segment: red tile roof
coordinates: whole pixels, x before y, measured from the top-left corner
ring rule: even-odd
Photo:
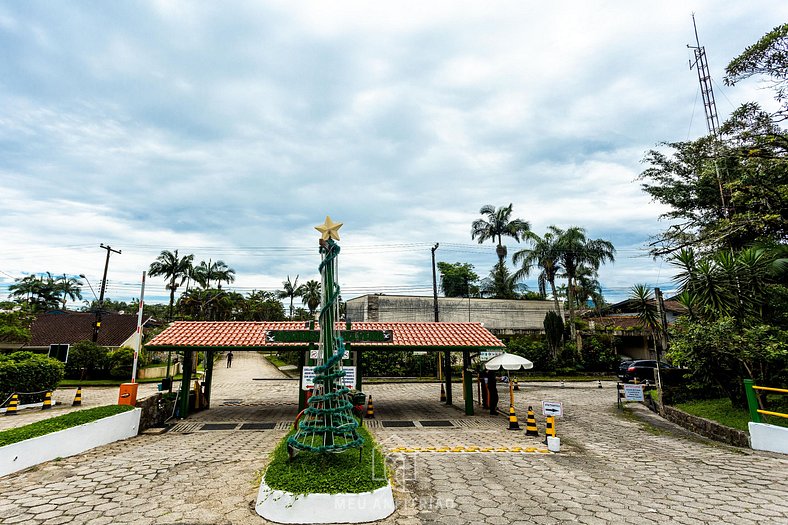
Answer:
[[[81,341],[92,340],[93,328],[95,321],[95,314],[87,312],[55,311],[37,315],[31,326],[31,341],[28,346],[37,347],[48,346],[52,344],[73,344]],[[112,313],[103,313],[97,344],[112,347],[119,346],[136,332],[138,319],[136,315],[128,315]]]
[[[266,343],[265,332],[269,330],[305,330],[305,322],[220,322],[178,321],[173,323],[145,346],[150,349],[158,347],[280,347],[303,347],[304,343]],[[504,347],[503,343],[479,323],[367,322],[353,322],[351,330],[392,330],[392,342],[355,342],[352,346],[385,348],[396,347],[497,348]],[[337,330],[345,330],[345,323],[337,323]]]
[[[636,331],[642,329],[643,325],[642,320],[635,316],[607,316],[603,317],[594,317],[585,319],[590,323],[589,324],[593,323],[593,329],[598,330],[602,330],[606,329],[611,330],[631,329]]]

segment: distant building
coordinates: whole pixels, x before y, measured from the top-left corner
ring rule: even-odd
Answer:
[[[543,323],[547,312],[556,310],[554,301],[528,300],[505,300],[499,299],[438,297],[439,320],[443,322],[479,322],[497,337],[515,335],[544,333]],[[377,322],[434,322],[434,300],[432,296],[405,296],[369,294],[349,300],[346,305],[346,318],[352,321]]]

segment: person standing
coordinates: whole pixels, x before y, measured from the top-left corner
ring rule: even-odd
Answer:
[[[227,368],[231,368],[232,364],[233,354],[230,350],[227,355],[227,362],[226,366]]]
[[[487,374],[487,386],[489,393],[489,407],[491,415],[497,415],[497,406],[499,399],[497,389],[497,385],[496,370],[488,370],[486,376]]]

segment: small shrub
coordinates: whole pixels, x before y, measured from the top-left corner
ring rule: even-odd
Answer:
[[[14,392],[39,392],[45,390],[53,390],[62,379],[64,372],[64,366],[61,362],[42,355],[29,352],[17,352],[0,361],[0,402],[4,400]],[[33,394],[31,395],[21,395],[19,400],[20,404],[38,402],[43,398],[43,394]]]
[[[66,376],[73,379],[94,379],[103,377],[107,368],[107,349],[91,341],[81,341],[70,347],[68,361],[66,365]]]
[[[128,347],[121,347],[107,355],[107,359],[110,377],[117,379],[127,379],[131,377],[133,362],[134,350]]]

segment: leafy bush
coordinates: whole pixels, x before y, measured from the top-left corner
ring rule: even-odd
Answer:
[[[17,352],[0,358],[0,401],[4,401],[8,396],[15,392],[39,392],[45,390],[53,390],[63,377],[64,371],[63,363],[45,356],[28,352]],[[43,397],[42,393],[33,395],[20,395],[20,404],[40,401]]]
[[[66,376],[73,379],[103,378],[107,368],[108,352],[106,348],[90,341],[82,341],[70,346],[68,361],[66,365]]]
[[[506,343],[506,351],[510,353],[518,355],[527,359],[534,364],[534,370],[547,371],[551,369],[551,361],[549,348],[549,344],[546,338],[535,336],[517,336],[509,339]]]
[[[0,446],[3,446],[73,427],[134,409],[129,405],[110,405],[73,412],[44,420],[20,427],[10,429],[0,432]]]
[[[131,376],[133,365],[134,350],[128,347],[122,347],[107,354],[107,361],[110,377],[117,379],[129,379]]]
[[[588,338],[584,338],[581,354],[581,363],[584,370],[591,372],[608,372],[616,370],[620,359],[615,350],[616,338],[612,336],[603,334],[596,334]]]

